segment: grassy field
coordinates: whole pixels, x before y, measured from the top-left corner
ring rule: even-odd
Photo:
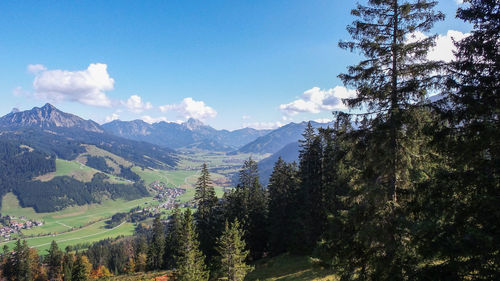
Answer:
[[[178,169],[187,170],[200,170],[203,163],[206,163],[209,168],[215,168],[223,166],[226,167],[231,167],[240,168],[244,161],[251,157],[256,161],[258,161],[270,155],[268,154],[242,154],[228,155],[222,152],[200,152],[195,154],[186,153],[180,155],[180,160],[177,167]]]
[[[258,261],[255,265],[255,270],[248,275],[245,279],[245,281],[273,281],[277,280],[282,281],[337,281],[338,279],[332,271],[330,270],[315,266],[311,261],[309,257],[301,256],[295,256],[287,254],[284,254],[280,256],[272,258],[268,258]]]
[[[86,182],[90,182],[95,174],[99,172],[103,173],[95,169],[82,164],[77,161],[69,161],[61,159],[56,159],[56,171],[52,173],[46,174],[35,178],[35,180],[45,181],[49,181],[55,177],[62,176],[69,176],[79,181]],[[130,184],[130,182],[125,180],[120,179],[113,175],[107,174],[109,177],[109,182],[113,183]]]
[[[19,204],[17,197],[11,193],[7,193],[2,199],[2,207],[1,211],[2,215],[8,215],[17,217],[24,216],[30,219],[40,220],[44,221],[44,225],[39,227],[23,231],[23,235],[31,235],[59,233],[110,217],[117,212],[126,212],[135,207],[139,206],[143,206],[147,203],[152,202],[152,196],[130,201],[118,200],[107,200],[100,204],[94,204],[70,207],[58,212],[44,213],[36,213],[33,208],[22,208]]]
[[[28,238],[25,239],[30,247],[36,248],[41,254],[45,254],[45,250],[49,249],[51,241],[55,240],[60,248],[64,249],[66,246],[84,243],[89,243],[94,242],[108,238],[115,237],[122,235],[132,235],[135,227],[133,223],[124,223],[114,228],[110,229],[105,228],[105,221],[101,221],[96,223],[68,232],[47,236]],[[14,247],[15,241],[6,242],[0,243],[0,247],[7,245],[11,249]]]
[[[121,157],[104,150],[97,147],[93,145],[84,145],[88,153],[84,153],[81,155],[85,155],[98,156],[111,158],[116,164],[121,165],[125,167],[131,167],[133,164],[129,161],[128,161]]]
[[[146,185],[148,185],[155,181],[159,181],[164,183],[170,187],[183,187],[181,186],[192,182],[192,180],[189,180],[190,177],[196,178],[196,176],[199,172],[198,171],[182,170],[161,170],[145,168],[133,167],[132,171],[136,173],[144,180]]]

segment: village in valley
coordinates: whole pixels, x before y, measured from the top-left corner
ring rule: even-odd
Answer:
[[[18,217],[6,215],[7,216],[0,216],[0,237],[4,240],[10,240],[12,235],[21,233],[21,230],[30,229],[43,225],[43,221],[35,220],[31,220],[23,216]]]

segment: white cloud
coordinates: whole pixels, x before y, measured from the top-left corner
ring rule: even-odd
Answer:
[[[103,106],[107,107],[111,106],[111,101],[104,92],[113,90],[114,86],[114,79],[109,76],[106,64],[97,63],[95,64],[90,64],[86,70],[73,71],[61,70],[48,70],[39,65],[31,67],[32,70],[39,70],[35,73],[35,78],[33,84],[35,97],[55,102],[66,101],[73,101],[88,105],[97,106]],[[28,70],[31,68],[28,65]]]
[[[249,127],[250,128],[259,129],[257,130],[266,129],[275,129],[284,125],[280,122],[278,121],[276,122],[259,122],[245,123],[243,124],[243,128]]]
[[[448,30],[447,35],[439,35],[436,39],[435,46],[431,48],[427,55],[427,59],[435,61],[441,60],[447,62],[452,61],[455,57],[453,53],[456,49],[453,40],[457,41],[461,40],[469,35],[468,33],[463,33],[459,31],[452,30]],[[418,30],[407,37],[407,42],[415,42],[427,38],[428,36]]]
[[[122,104],[131,111],[135,113],[140,113],[146,110],[153,108],[152,104],[149,102],[143,102],[141,97],[137,95],[131,95],[127,101],[121,101]]]
[[[115,113],[114,113],[110,116],[106,116],[105,119],[105,123],[108,123],[119,119],[119,114]]]
[[[153,117],[146,115],[145,115],[140,118],[140,119],[147,123],[151,124],[156,123],[163,121],[168,122],[167,118],[165,117]]]
[[[314,87],[311,89],[304,92],[301,98],[287,104],[280,105],[280,110],[284,113],[289,116],[304,112],[311,113],[319,113],[322,111],[326,111],[336,109],[344,109],[347,107],[342,103],[342,99],[354,97],[357,91],[351,90],[341,86],[337,86],[334,88],[326,90],[322,90],[318,87]]]
[[[192,97],[188,97],[183,99],[183,101],[179,104],[168,105],[160,106],[159,108],[161,112],[175,111],[179,113],[179,115],[185,118],[193,118],[197,119],[204,120],[215,117],[217,113],[212,107],[208,106],[202,101],[196,101],[191,98]]]
[[[34,74],[39,73],[39,72],[47,70],[48,69],[44,66],[40,64],[29,64],[27,67],[27,71]]]
[[[456,0],[456,3],[459,5],[463,4],[463,0]]]
[[[242,120],[247,120],[251,119],[251,116],[247,115],[243,115],[242,118]]]
[[[332,122],[332,120],[327,118],[322,118],[318,119],[312,120],[318,123],[328,123]]]

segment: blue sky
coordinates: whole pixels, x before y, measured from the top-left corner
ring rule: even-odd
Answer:
[[[357,56],[336,47],[339,40],[349,38],[345,28],[353,20],[349,12],[355,5],[355,1],[323,0],[212,1],[0,1],[0,99],[0,115],[8,114],[14,106],[23,110],[50,102],[61,109],[101,123],[117,118],[124,120],[141,119],[151,122],[159,120],[180,121],[193,116],[217,128],[235,129],[247,126],[259,128],[275,126],[293,121],[330,119],[332,109],[342,108],[338,98],[354,94],[343,87],[337,75],[359,60]],[[447,19],[437,24],[433,31],[444,36],[435,53],[450,51],[449,35],[466,33],[470,29],[468,25],[454,18],[458,0],[442,0],[437,8],[447,14]]]

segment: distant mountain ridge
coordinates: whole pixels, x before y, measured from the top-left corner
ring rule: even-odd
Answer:
[[[149,142],[158,145],[170,147],[176,149],[194,149],[224,151],[232,151],[270,132],[270,130],[258,130],[250,128],[246,128],[232,131],[215,129],[195,119],[191,118],[183,123],[161,122],[150,124],[141,120],[125,121],[117,120],[101,125],[107,132],[115,135],[130,139]]]
[[[59,110],[51,104],[47,103],[42,108],[34,107],[33,109],[25,111],[20,111],[16,108],[10,113],[0,118],[0,127],[12,129],[17,128],[40,128],[44,129],[59,128],[68,128],[79,129],[91,132],[103,133],[104,131],[97,123],[91,120],[85,120],[75,115],[63,112]]]
[[[304,122],[298,123],[290,123],[275,130],[265,135],[260,137],[240,148],[234,153],[275,153],[290,143],[295,142],[302,138],[302,135],[309,122]],[[310,121],[311,125],[316,129],[330,125],[329,123],[319,123],[314,121]]]

